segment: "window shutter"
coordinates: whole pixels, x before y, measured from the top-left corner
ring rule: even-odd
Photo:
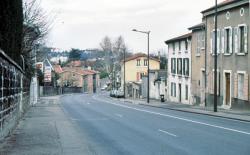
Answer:
[[[238,27],[235,27],[234,30],[234,47],[235,49],[234,48],[235,53],[238,53]]]
[[[212,51],[210,51],[212,55],[213,53],[213,30],[210,34],[210,50]]]
[[[220,52],[220,30],[217,30],[217,54],[221,53]]]
[[[234,98],[237,98],[238,96],[238,75],[236,72],[234,75]]]
[[[224,43],[225,45],[224,36],[224,32],[225,32],[223,28],[221,31],[221,52],[224,53]]]
[[[187,58],[186,66],[187,65],[186,67],[188,68],[186,68],[187,72],[187,76],[189,76],[189,59]]]
[[[246,74],[244,76],[244,89],[243,87],[244,91],[243,89],[244,95],[244,99],[247,100],[249,99],[249,92],[248,94],[249,87],[248,89],[249,85],[248,87],[249,80],[249,76],[250,75]]]
[[[229,53],[232,53],[232,47],[233,49],[232,42],[232,28],[230,28],[229,31]]]
[[[244,50],[246,54],[248,51],[248,34],[247,36],[248,32],[247,26],[244,26],[244,39],[245,41],[244,46]]]

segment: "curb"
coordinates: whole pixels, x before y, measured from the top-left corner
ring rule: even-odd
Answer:
[[[156,108],[165,109],[176,111],[191,113],[202,115],[212,116],[212,117],[227,118],[225,119],[235,120],[239,121],[246,122],[250,123],[250,120],[248,120],[237,118],[230,117],[217,115],[205,113],[192,111],[184,110],[173,108],[165,107],[161,107],[152,105],[142,104],[144,103],[139,103],[139,105],[147,106]]]

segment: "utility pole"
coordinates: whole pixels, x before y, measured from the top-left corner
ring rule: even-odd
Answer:
[[[124,100],[126,97],[126,92],[125,94],[126,88],[125,90],[126,85],[125,81],[126,83],[125,76],[126,78],[125,73],[125,62],[126,54],[125,56],[126,52],[124,48],[123,51],[124,49],[124,67],[123,65],[124,69],[123,67],[124,71],[124,76],[123,74],[124,78],[123,76],[124,80],[123,86],[124,96]]]
[[[215,50],[214,53],[214,112],[217,112],[217,0],[215,0],[215,36],[214,40],[215,38],[214,43],[215,41],[214,47],[215,45],[214,50]]]

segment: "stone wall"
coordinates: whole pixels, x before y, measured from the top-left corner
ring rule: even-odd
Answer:
[[[23,71],[20,66],[19,66],[1,50],[0,51],[0,139],[1,139],[8,135],[14,128],[17,125],[18,121],[29,107],[29,88],[30,80],[26,78]]]

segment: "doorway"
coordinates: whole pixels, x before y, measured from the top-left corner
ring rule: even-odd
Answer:
[[[182,97],[181,84],[179,84],[179,102],[181,102],[182,101]]]
[[[231,81],[230,77],[230,73],[225,73],[225,105],[230,106],[231,97],[231,93],[230,90],[231,92],[230,88],[231,83],[230,79]]]

